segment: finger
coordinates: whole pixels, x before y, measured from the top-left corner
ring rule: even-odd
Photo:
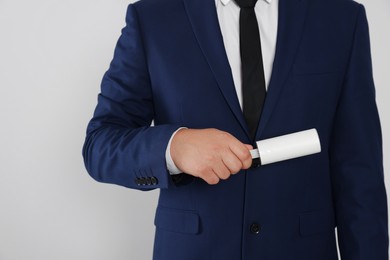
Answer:
[[[242,169],[249,169],[251,167],[253,160],[249,149],[247,152],[247,153],[246,157],[241,160],[242,166],[243,164]]]
[[[219,183],[220,179],[213,171],[211,173],[206,176],[202,178],[205,181],[210,185],[215,185]]]
[[[221,179],[225,180],[229,178],[231,174],[230,170],[226,166],[223,162],[222,159],[221,161],[217,163],[213,166],[213,170],[216,175]]]
[[[243,167],[241,168],[245,170],[250,168],[252,164],[253,160],[249,154],[249,158],[244,159],[246,160],[241,161],[243,166]]]
[[[228,152],[230,153],[225,154],[223,158],[223,162],[224,164],[229,170],[231,174],[235,174],[239,172],[242,169],[243,165],[239,158],[232,152]]]
[[[247,145],[245,145],[239,142],[238,144],[236,143],[229,146],[230,149],[241,162],[243,169],[246,169],[250,167],[252,159],[249,148],[253,146]]]
[[[202,179],[206,182],[211,185],[217,184],[219,182],[220,178],[216,175],[211,167],[204,167],[198,170],[198,174],[194,175]]]

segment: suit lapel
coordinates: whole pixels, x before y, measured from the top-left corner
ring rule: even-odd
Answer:
[[[215,0],[183,0],[184,2],[185,8],[198,43],[207,61],[222,93],[230,108],[246,134],[249,138],[247,126],[240,107],[233,80],[231,70],[226,53],[216,11]]]
[[[272,112],[275,107],[291,68],[298,48],[303,31],[307,7],[307,0],[279,0],[279,16],[276,51],[271,79],[268,88],[267,95],[257,133],[257,140],[260,138],[272,113]]]
[[[211,0],[183,0],[185,7],[188,16],[195,35],[202,51],[215,77],[219,87],[231,110],[240,124],[249,139],[248,129],[239,104],[230,67],[226,53],[216,11],[215,1]],[[266,126],[267,123],[277,102],[289,73],[303,32],[304,23],[306,15],[308,0],[279,0],[279,17],[276,50],[271,79],[268,88],[267,95],[264,106],[257,133],[257,139],[259,139]]]

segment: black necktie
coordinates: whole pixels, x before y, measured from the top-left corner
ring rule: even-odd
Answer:
[[[249,133],[253,141],[254,141],[262,110],[266,94],[265,82],[260,37],[258,25],[254,8],[257,0],[234,0],[240,7],[240,43],[241,63],[242,82],[243,104],[243,113],[249,128]]]

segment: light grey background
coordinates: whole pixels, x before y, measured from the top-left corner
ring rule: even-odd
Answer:
[[[129,1],[87,0],[0,0],[0,186],[0,260],[142,260],[151,259],[154,230],[153,221],[158,191],[142,192],[111,185],[97,183],[90,178],[84,169],[81,154],[86,125],[92,114],[100,87],[100,81],[111,60],[115,44],[123,26],[126,8]],[[370,22],[375,78],[377,89],[377,101],[381,116],[384,139],[384,155],[387,186],[390,190],[389,164],[390,157],[390,121],[388,109],[390,109],[390,33],[388,27],[390,23],[390,2],[386,0],[364,0]]]

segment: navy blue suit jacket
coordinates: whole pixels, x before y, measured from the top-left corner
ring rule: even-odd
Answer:
[[[375,99],[375,90],[372,75],[368,27],[364,7],[350,0],[280,0],[278,34],[273,72],[257,134],[258,140],[313,128],[318,130],[322,147],[321,153],[244,171],[214,186],[184,173],[174,180],[167,172],[165,152],[169,138],[180,125],[192,128],[215,128],[229,132],[244,143],[250,143],[248,131],[237,97],[218,22],[214,0],[142,0],[129,6],[126,18],[127,23],[117,44],[111,65],[103,79],[97,107],[88,127],[83,153],[87,170],[96,181],[116,184],[140,190],[161,189],[155,220],[156,232],[153,259],[160,260],[332,260],[337,259],[335,233],[336,225],[342,260],[388,260],[387,207],[383,170],[381,130]],[[261,228],[257,235],[253,231],[254,222]]]

